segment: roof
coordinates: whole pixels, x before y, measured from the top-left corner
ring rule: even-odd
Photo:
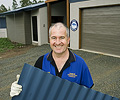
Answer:
[[[69,0],[69,3],[79,2],[82,1],[87,1],[85,0]],[[45,3],[48,3],[58,1],[62,1],[60,0],[46,0]]]
[[[7,15],[20,12],[23,11],[28,11],[40,8],[46,6],[47,6],[45,2],[41,3],[39,3],[37,4],[31,5],[17,9],[11,11],[3,12],[5,13],[0,13],[0,17],[2,15]]]
[[[106,94],[100,93],[102,92],[96,91],[94,90],[78,84],[68,81],[64,79],[62,79],[58,77],[43,71],[44,70],[39,69],[27,64],[25,64],[22,71],[21,76],[20,74],[19,84],[23,86],[23,89],[19,96],[16,96],[11,99],[14,100],[119,100],[118,98],[110,96]]]
[[[69,3],[79,2],[84,1],[89,1],[87,0],[69,0]]]
[[[1,13],[0,12],[0,16],[5,15],[7,15],[20,12],[23,11],[28,11],[40,8],[48,5],[46,4],[49,2],[62,1],[60,0],[46,0],[45,2],[32,5],[27,6],[25,7],[19,8],[14,10]],[[79,2],[83,1],[87,1],[85,0],[69,0],[69,3]]]

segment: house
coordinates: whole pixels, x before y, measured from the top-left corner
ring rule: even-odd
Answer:
[[[42,33],[40,32],[46,33],[43,35],[47,34],[47,30],[43,28],[46,28],[47,27],[46,23],[47,25],[47,8],[45,3],[39,3],[41,4],[36,4],[21,8],[11,11],[9,11],[2,14],[6,15],[7,28],[8,38],[12,41],[24,44],[30,44],[34,43],[40,45],[48,40],[45,39],[47,39],[46,36],[42,36]],[[43,25],[44,27],[41,26]],[[41,37],[40,35],[41,33]],[[39,36],[39,40],[38,38]]]
[[[6,17],[4,16],[0,16],[0,38],[6,38],[7,36],[6,21]]]
[[[48,32],[49,26],[57,22],[62,22],[67,26],[70,28],[70,39],[71,37],[70,44],[70,48],[75,49],[79,49],[96,52],[103,53],[120,56],[120,26],[120,1],[118,0],[66,0],[47,0],[43,3],[41,3],[25,7],[11,11],[0,14],[1,15],[6,15],[7,24],[7,28],[8,38],[13,41],[25,44],[32,44],[41,45],[49,42]]]

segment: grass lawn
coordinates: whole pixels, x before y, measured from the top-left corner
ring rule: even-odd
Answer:
[[[16,43],[17,42],[12,42],[7,38],[0,38],[0,53],[10,50],[14,48],[18,48],[22,46],[24,46],[24,44]]]

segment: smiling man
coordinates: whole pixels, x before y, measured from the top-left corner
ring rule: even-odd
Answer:
[[[52,50],[51,52],[39,57],[34,66],[43,70],[53,75],[61,77],[63,79],[70,80],[68,81],[74,82],[78,84],[83,85],[89,88],[91,88],[93,85],[93,81],[88,68],[84,60],[79,56],[74,53],[68,49],[68,45],[70,40],[69,33],[69,29],[62,23],[57,23],[52,26],[51,26],[49,30],[50,46]],[[11,93],[10,91],[11,97],[12,97],[19,94],[22,90],[20,86],[15,82],[15,85],[13,82],[13,85],[11,87]]]
[[[83,85],[89,88],[91,88],[93,85],[93,81],[88,68],[84,60],[79,56],[74,53],[68,49],[68,45],[70,41],[69,33],[69,29],[62,23],[57,23],[52,26],[51,26],[49,30],[50,46],[52,50],[51,52],[44,55],[39,58],[36,62],[34,66],[43,70],[47,72],[52,74],[53,75],[61,77],[62,79],[66,79],[72,82],[79,83],[77,84]]]

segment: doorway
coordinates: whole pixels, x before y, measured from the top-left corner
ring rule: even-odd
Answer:
[[[38,41],[38,35],[37,22],[37,16],[32,16],[32,23],[33,35],[33,41]]]

